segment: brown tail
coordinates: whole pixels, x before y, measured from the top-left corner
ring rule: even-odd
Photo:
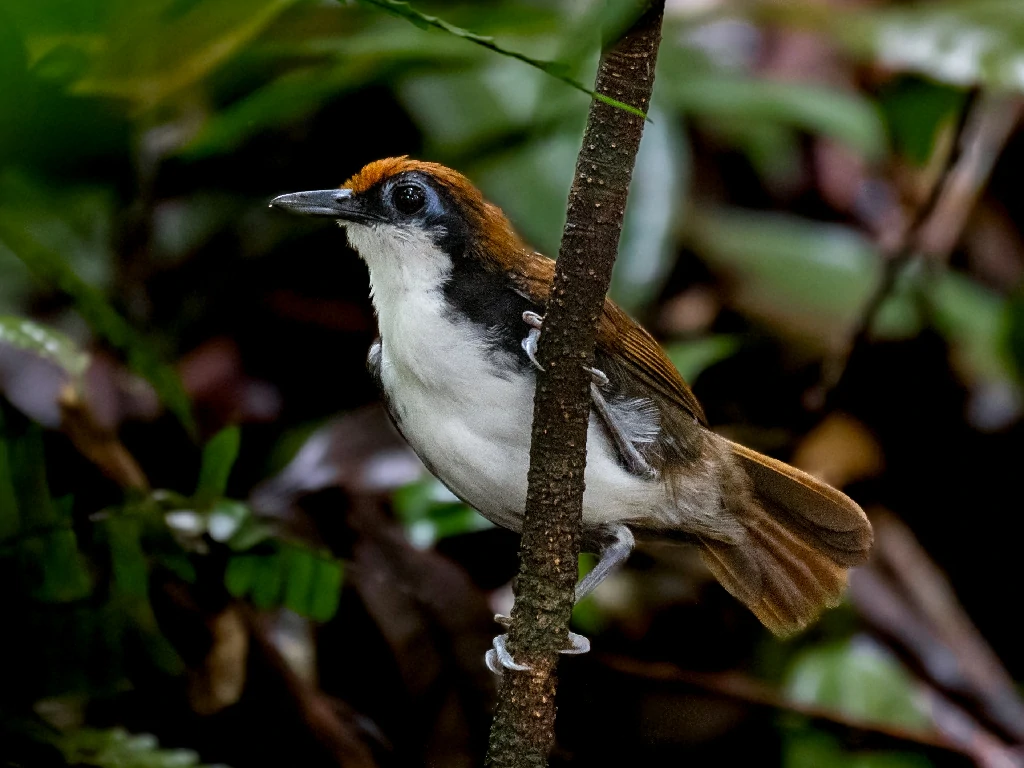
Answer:
[[[729,443],[734,459],[749,479],[754,498],[743,499],[735,513],[746,529],[746,541],[732,544],[701,538],[703,559],[715,576],[729,592],[748,606],[767,628],[777,635],[789,635],[806,627],[825,609],[837,605],[845,588],[848,568],[865,562],[873,539],[871,525],[861,508],[845,495],[801,471],[742,446]]]

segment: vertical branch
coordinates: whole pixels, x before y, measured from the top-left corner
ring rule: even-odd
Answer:
[[[588,367],[592,364],[596,330],[617,251],[631,175],[643,130],[643,118],[593,99],[570,192],[566,220],[537,356],[545,369],[538,376],[534,408],[528,489],[509,647],[517,661],[531,666],[528,672],[505,672],[491,733],[487,765],[512,768],[545,765],[554,740],[557,653],[566,646],[579,551],[590,400]],[[596,92],[647,111],[650,103],[665,0],[655,0],[619,41],[603,52],[598,69]]]

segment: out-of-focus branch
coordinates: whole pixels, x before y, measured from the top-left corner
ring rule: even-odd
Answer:
[[[769,686],[738,673],[706,673],[684,670],[667,663],[643,662],[627,658],[602,654],[599,658],[599,662],[617,672],[654,681],[676,684],[686,689],[708,694],[754,707],[792,713],[808,718],[816,725],[832,731],[856,737],[857,744],[865,748],[894,749],[921,748],[950,752],[965,753],[956,743],[946,738],[940,733],[922,729],[909,729],[866,720],[829,708],[787,700]]]
[[[883,274],[849,334],[849,341],[840,352],[825,361],[820,382],[810,400],[822,408],[843,377],[851,359],[870,339],[872,326],[880,310],[892,293],[903,268],[915,257],[920,256],[936,264],[944,264],[959,240],[967,221],[988,181],[996,161],[1024,111],[1024,100],[1016,96],[982,93],[970,108],[960,132],[957,149],[947,164],[945,173],[936,174],[932,187],[917,210],[909,212],[895,208],[881,213],[877,218],[884,223],[876,233],[876,241],[884,259]]]
[[[596,331],[618,247],[628,190],[644,125],[643,118],[596,99],[592,101],[570,193],[567,217],[537,354],[544,369],[538,376],[534,407],[528,489],[509,647],[518,662],[529,665],[530,671],[505,674],[490,737],[487,761],[489,766],[518,767],[545,765],[554,742],[555,696],[555,667],[559,651],[566,647],[581,529],[587,432],[591,405],[589,385]],[[619,41],[601,54],[595,91],[646,112],[649,106],[665,1],[655,0]]]
[[[875,558],[870,566],[854,573],[851,582],[851,596],[858,611],[885,641],[889,643],[934,690],[937,712],[950,715],[945,719],[961,732],[965,730],[964,723],[974,723],[973,730],[985,731],[975,720],[987,724],[1019,744],[1024,744],[1024,705],[1011,677],[958,602],[949,582],[902,523],[884,512],[877,512],[872,515],[876,534]],[[997,738],[988,733],[988,738],[1000,744]]]

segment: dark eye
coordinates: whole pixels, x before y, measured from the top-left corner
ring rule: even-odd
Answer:
[[[408,184],[399,186],[395,189],[392,195],[392,200],[394,205],[400,212],[408,215],[415,213],[421,209],[425,202],[425,195],[422,189],[414,185]]]

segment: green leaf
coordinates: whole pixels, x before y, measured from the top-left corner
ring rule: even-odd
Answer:
[[[4,422],[5,416],[4,412],[5,406],[0,399],[0,544],[17,533],[21,527],[21,519],[18,507],[12,472],[10,449],[5,435]]]
[[[60,603],[78,600],[88,596],[91,591],[91,583],[84,559],[78,547],[77,537],[72,529],[66,528],[51,531],[37,539],[42,546],[34,552],[38,563],[42,569],[42,581],[32,591],[32,597],[42,602]]]
[[[229,594],[237,598],[241,598],[248,594],[253,587],[262,557],[255,555],[237,555],[229,559],[225,573],[225,586]]]
[[[922,167],[932,156],[936,140],[944,128],[956,121],[967,100],[967,94],[964,89],[956,88],[915,77],[902,77],[885,86],[879,96],[881,107],[885,115],[894,148],[914,164]]]
[[[928,724],[928,717],[919,705],[910,678],[899,663],[875,645],[856,640],[809,648],[797,657],[787,675],[784,684],[786,695],[794,701],[832,708],[856,718],[910,728],[925,728]]]
[[[546,61],[528,56],[522,53],[510,50],[497,44],[493,38],[477,34],[449,23],[440,18],[419,12],[403,0],[360,0],[366,3],[408,20],[422,29],[435,28],[464,39],[505,56],[521,61],[602,102],[621,109],[645,119],[647,115],[637,108],[593,91],[572,78],[566,73],[572,68],[563,63]]]
[[[657,297],[676,260],[677,252],[678,224],[683,218],[684,204],[691,171],[689,149],[685,135],[675,120],[669,118],[660,106],[659,98],[650,113],[661,117],[645,129],[632,178],[618,254],[614,267],[610,295],[626,312],[635,312],[648,305]]]
[[[152,350],[151,345],[124,320],[97,289],[80,278],[62,259],[59,255],[43,246],[22,227],[20,220],[14,211],[0,209],[0,238],[40,281],[60,289],[74,300],[77,309],[95,333],[114,347],[126,353],[129,366],[149,381],[170,411],[175,414],[190,434],[194,432],[194,423],[188,398],[175,372],[160,360]]]
[[[1018,291],[1007,304],[1004,318],[1005,330],[1004,342],[1008,355],[1013,363],[1018,379],[1024,381],[1024,292]],[[0,464],[0,488],[2,488],[2,464]],[[4,507],[0,502],[0,510]]]
[[[61,734],[55,741],[69,765],[93,766],[97,768],[201,768],[197,752],[186,749],[161,749],[156,737],[149,734],[131,734],[120,728],[105,730],[79,729]]]
[[[827,347],[843,341],[882,276],[881,260],[873,245],[861,234],[848,227],[811,221],[784,214],[722,209],[698,212],[689,219],[689,242],[711,268],[729,277],[734,303],[743,311]],[[880,313],[873,331],[881,337],[907,336],[920,327],[920,317],[905,280],[900,282]]]
[[[294,0],[203,0],[199,2],[181,2],[177,0],[150,0],[150,2],[117,4],[118,13],[112,14],[103,35],[103,44],[94,55],[89,74],[75,85],[74,92],[128,99],[141,108],[149,108],[208,75],[266,28],[279,14],[293,4]]]
[[[829,734],[804,728],[799,732],[786,734],[783,740],[783,753],[782,762],[783,768],[821,768],[825,765],[829,768],[928,768],[933,764],[921,755],[905,752],[852,752],[845,750],[838,740]]]
[[[673,342],[665,346],[665,351],[671,361],[686,381],[693,384],[702,372],[716,363],[732,356],[739,348],[740,342],[737,337],[729,335],[715,335],[689,341]]]
[[[250,598],[257,609],[262,610],[268,610],[280,604],[283,590],[285,560],[279,552],[259,558],[250,594]]]
[[[333,559],[317,558],[316,563],[316,569],[313,581],[313,594],[308,617],[314,621],[325,622],[331,619],[337,611],[340,599],[343,571],[341,563]]]
[[[72,377],[76,379],[84,373],[89,363],[89,356],[64,334],[54,329],[43,326],[27,319],[4,315],[0,315],[0,344],[6,344],[29,351],[42,358],[53,362]]]
[[[112,514],[107,520],[105,525],[110,553],[114,586],[120,593],[131,597],[148,599],[149,571],[147,559],[141,543],[141,519],[123,514]]]
[[[995,89],[1024,91],[1024,69],[1021,65],[1021,51],[1024,46],[1024,5],[1016,0],[933,0],[894,7],[869,8],[859,12],[832,14],[828,24],[836,36],[858,53],[869,56],[889,70],[921,73],[938,81],[965,87],[980,85]]]
[[[303,616],[309,616],[312,609],[314,594],[314,580],[317,569],[317,556],[306,550],[296,547],[287,547],[284,552],[286,567],[284,605],[296,613]]]
[[[789,125],[811,133],[827,136],[845,144],[872,161],[886,156],[887,138],[879,110],[869,99],[856,93],[800,83],[780,82],[715,73],[680,73],[660,80],[662,97],[689,115],[726,121]]]
[[[240,447],[240,430],[236,425],[219,431],[204,447],[200,472],[196,495],[208,501],[223,496],[226,490],[231,471],[237,458]]]

